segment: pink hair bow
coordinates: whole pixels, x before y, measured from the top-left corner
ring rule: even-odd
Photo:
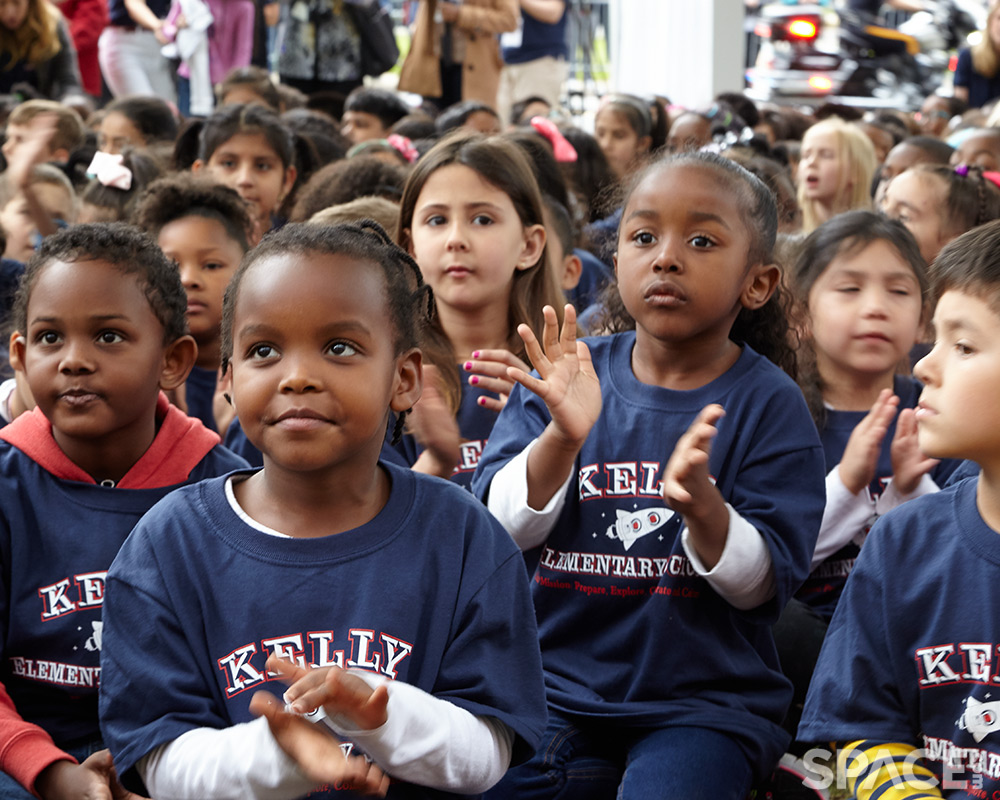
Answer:
[[[553,122],[544,116],[536,116],[530,119],[530,124],[536,131],[550,142],[556,161],[561,163],[577,161],[578,156],[577,152],[570,142],[566,139]]]
[[[130,190],[132,183],[132,171],[127,167],[123,165],[123,156],[119,154],[111,154],[97,150],[87,170],[87,175],[96,178],[103,186],[115,188],[125,191]]]
[[[410,139],[398,134],[391,134],[387,137],[386,141],[395,149],[411,164],[415,163],[419,157],[419,153]]]

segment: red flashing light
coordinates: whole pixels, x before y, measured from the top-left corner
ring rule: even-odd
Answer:
[[[813,39],[817,37],[818,33],[818,27],[812,20],[797,18],[791,20],[788,25],[788,31],[791,36],[800,39]]]

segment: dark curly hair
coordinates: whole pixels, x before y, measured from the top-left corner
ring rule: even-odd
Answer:
[[[233,354],[233,334],[235,314],[241,285],[246,274],[258,264],[280,255],[293,254],[304,257],[317,253],[345,256],[376,265],[382,270],[385,279],[387,304],[385,321],[394,327],[396,355],[420,344],[423,329],[431,319],[434,307],[431,289],[424,282],[416,262],[401,248],[395,244],[379,224],[369,219],[354,223],[329,226],[291,223],[265,237],[259,245],[248,253],[227,288],[223,302],[221,351],[222,369],[226,371]]]
[[[164,328],[164,343],[173,342],[187,333],[186,311],[187,299],[178,271],[164,255],[150,235],[127,224],[116,222],[75,225],[47,238],[28,261],[15,298],[12,314],[15,330],[23,332],[27,329],[27,313],[30,296],[40,274],[54,261],[72,263],[103,260],[125,276],[134,276],[145,295],[154,314]]]
[[[345,203],[364,196],[377,196],[398,202],[407,178],[407,170],[401,165],[391,164],[373,156],[360,156],[331,164],[317,171],[301,189],[290,217],[292,222],[305,222],[317,212],[329,207]]]
[[[627,210],[628,201],[637,186],[654,173],[681,166],[694,166],[703,170],[716,181],[720,189],[739,199],[740,219],[750,238],[745,266],[773,263],[777,228],[777,208],[773,193],[760,179],[733,161],[713,153],[694,152],[660,157],[638,172],[628,184],[622,207]],[[795,379],[797,372],[795,354],[789,341],[789,312],[787,299],[779,284],[766,304],[757,309],[742,308],[739,312],[728,337],[735,342],[747,345],[770,360]],[[635,321],[625,307],[615,281],[606,288],[601,300],[604,310],[598,322],[599,326],[611,332],[635,329]]]
[[[185,217],[198,216],[215,220],[222,224],[230,238],[237,242],[244,252],[249,249],[253,230],[253,222],[247,210],[246,204],[236,191],[206,178],[187,173],[180,173],[154,181],[139,198],[131,222],[155,237],[169,223]]]

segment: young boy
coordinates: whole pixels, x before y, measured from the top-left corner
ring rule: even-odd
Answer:
[[[13,110],[7,120],[5,141],[2,147],[3,155],[9,162],[23,144],[33,136],[33,121],[42,115],[50,117],[54,120],[54,133],[40,155],[41,162],[67,162],[72,152],[84,142],[84,127],[78,115],[66,106],[53,101],[37,99],[23,102]]]
[[[185,328],[185,294],[176,271],[149,237],[125,225],[80,225],[49,238],[29,262],[15,302],[10,361],[22,373],[38,406],[0,431],[0,691],[0,797],[82,797],[102,781],[107,792],[108,772],[75,763],[101,747],[97,708],[105,576],[114,556],[140,516],[175,487],[245,466],[245,462],[220,446],[218,436],[168,405],[161,392],[181,384],[195,359],[196,346]]]
[[[850,577],[827,634],[808,696],[797,738],[803,741],[847,743],[847,753],[839,762],[857,798],[1000,797],[1000,564],[1000,310],[1000,222],[993,222],[960,236],[942,250],[935,264],[935,347],[914,369],[924,386],[917,412],[920,449],[929,457],[971,459],[982,472],[941,492],[916,499],[882,518],[873,528]]]
[[[377,88],[358,87],[349,94],[345,102],[341,132],[353,144],[372,139],[383,139],[388,136],[393,125],[409,113],[410,109],[400,97],[393,92]]]

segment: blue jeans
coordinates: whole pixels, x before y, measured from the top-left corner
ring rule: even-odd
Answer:
[[[6,773],[0,771],[0,800],[37,800],[37,798]],[[77,759],[81,763],[94,753],[104,749],[102,741],[97,741],[71,748],[66,748],[65,752]]]
[[[549,723],[537,752],[531,760],[510,770],[499,784],[485,795],[486,800],[644,800],[745,800],[752,786],[754,766],[736,740],[714,730],[691,727],[677,727],[654,730],[625,728],[587,721],[569,722],[550,711]]]

